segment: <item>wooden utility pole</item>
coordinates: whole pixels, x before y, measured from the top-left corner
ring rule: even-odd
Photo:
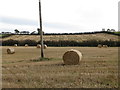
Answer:
[[[43,47],[44,49],[43,42],[43,35],[42,26],[42,22],[41,9],[41,0],[39,0],[39,12],[40,24],[40,34],[41,46],[41,58],[44,58],[44,54]]]

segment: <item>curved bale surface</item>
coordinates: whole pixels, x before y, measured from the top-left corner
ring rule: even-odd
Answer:
[[[100,44],[98,44],[98,48],[102,48],[102,45]]]
[[[74,65],[79,64],[79,60],[80,62],[82,58],[82,53],[81,52],[77,50],[72,49],[64,53],[63,58],[64,64],[69,65]]]
[[[47,45],[44,45],[44,49],[47,49]]]
[[[25,44],[25,47],[28,47],[28,44]]]
[[[7,51],[8,54],[14,54],[15,52],[16,51],[12,48],[8,48]]]
[[[103,48],[107,48],[108,46],[107,45],[103,45]]]
[[[41,48],[41,45],[39,44],[37,44],[37,48]]]
[[[16,47],[19,45],[15,44],[13,45]]]

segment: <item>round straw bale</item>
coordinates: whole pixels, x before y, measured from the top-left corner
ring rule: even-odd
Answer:
[[[17,47],[17,44],[14,44],[15,47]]]
[[[107,48],[108,46],[107,45],[103,45],[103,48]]]
[[[12,48],[8,48],[7,51],[8,54],[14,54],[15,52],[16,51]]]
[[[102,45],[100,44],[98,44],[98,48],[102,48]]]
[[[28,44],[25,44],[25,47],[28,47]]]
[[[109,46],[105,45],[106,48]]]
[[[44,49],[48,48],[47,47],[47,45],[44,45]]]
[[[41,45],[39,44],[37,44],[37,48],[41,48]]]
[[[82,57],[82,53],[81,52],[77,50],[72,49],[64,53],[63,58],[64,64],[69,65],[75,65],[79,63],[80,60],[81,62]]]

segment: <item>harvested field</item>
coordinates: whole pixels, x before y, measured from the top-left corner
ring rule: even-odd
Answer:
[[[106,41],[104,40],[111,41],[109,40],[116,41],[118,40],[118,36],[114,35],[113,35],[102,33],[98,34],[89,34],[75,35],[44,35],[43,38],[45,41],[57,41],[64,40],[62,41],[68,40],[80,42],[84,41],[95,40]],[[12,36],[4,38],[3,37],[3,41],[11,39],[20,41],[23,40],[28,40],[26,39],[38,41],[40,40],[40,36],[38,35],[12,35]]]
[[[118,48],[116,47],[103,48],[93,47],[48,47],[48,48],[44,50],[45,56],[45,57],[50,59],[51,60],[39,61],[35,60],[40,56],[40,50],[35,47],[30,47],[26,48],[17,46],[19,47],[14,47],[14,48],[16,52],[17,53],[9,55],[6,53],[6,49],[11,47],[2,47],[2,67],[3,73],[2,71],[3,76],[2,78],[3,84],[3,88],[117,88],[118,86]],[[71,49],[75,49],[81,51],[83,55],[83,57],[79,65],[64,65],[63,62],[62,57],[65,52]]]

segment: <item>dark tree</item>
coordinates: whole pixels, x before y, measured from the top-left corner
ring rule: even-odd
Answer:
[[[14,30],[16,35],[17,34],[19,33],[19,30],[16,29]]]
[[[110,32],[112,30],[108,29],[107,28],[107,32]]]
[[[41,29],[37,28],[38,33],[40,36],[41,30]],[[44,30],[43,33],[44,35]]]
[[[40,34],[40,30],[41,29],[37,28],[38,34]]]

